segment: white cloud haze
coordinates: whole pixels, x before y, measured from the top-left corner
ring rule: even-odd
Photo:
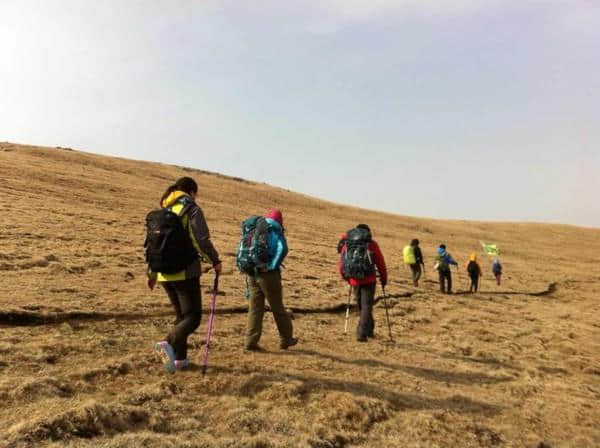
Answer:
[[[0,139],[35,144],[70,146],[92,151],[198,167],[270,183],[336,201],[410,215],[489,220],[535,220],[600,226],[600,208],[593,206],[599,186],[600,150],[600,9],[596,1],[388,1],[223,2],[3,1],[0,8]]]

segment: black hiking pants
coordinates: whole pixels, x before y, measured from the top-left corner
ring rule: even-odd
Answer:
[[[477,292],[478,289],[479,275],[471,275],[470,278],[471,281],[470,286],[470,292]]]
[[[200,323],[202,311],[201,304],[201,299],[200,280],[198,276],[194,278],[181,281],[163,282],[162,284],[172,304],[176,314],[176,318],[174,326],[165,340],[174,348],[176,360],[182,360],[187,359],[187,340],[189,335],[197,329]]]
[[[422,269],[420,264],[419,263],[409,264],[412,273],[412,277],[414,286],[416,287],[418,286],[418,282],[420,278],[422,273]]]
[[[376,286],[376,282],[371,284],[355,286],[353,289],[355,300],[356,300],[360,314],[359,320],[356,333],[357,339],[361,340],[365,340],[369,337],[374,337],[374,325],[373,312],[374,298]]]
[[[439,275],[440,291],[443,293],[451,293],[452,291],[452,280],[451,273],[450,269],[446,270],[439,270]]]

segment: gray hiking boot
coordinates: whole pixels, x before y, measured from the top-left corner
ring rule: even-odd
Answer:
[[[176,369],[175,364],[175,355],[173,347],[166,341],[161,341],[155,344],[155,350],[160,354],[164,361],[164,367],[166,371],[170,373],[174,373]]]

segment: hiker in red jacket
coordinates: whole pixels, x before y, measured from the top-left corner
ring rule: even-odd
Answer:
[[[374,337],[374,321],[372,313],[377,279],[376,268],[379,273],[382,287],[387,284],[387,272],[384,258],[376,241],[372,240],[370,229],[366,224],[360,224],[355,228],[350,230],[343,236],[339,246],[340,255],[338,262],[338,269],[343,278],[352,286],[354,294],[360,313],[360,317],[357,329],[357,341],[366,342],[368,338]]]

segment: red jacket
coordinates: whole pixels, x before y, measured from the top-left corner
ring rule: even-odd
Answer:
[[[373,239],[368,246],[368,250],[373,254],[376,266],[379,273],[382,284],[387,284],[387,271],[384,257],[377,243]],[[376,283],[377,279],[376,275],[372,275],[361,279],[350,278],[346,280],[353,286],[356,286]],[[346,245],[344,244],[341,250],[338,260],[338,271],[342,276],[342,258],[346,250]],[[346,235],[343,235],[342,238],[345,239]]]

